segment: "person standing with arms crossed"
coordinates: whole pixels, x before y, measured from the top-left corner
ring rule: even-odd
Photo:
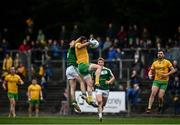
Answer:
[[[158,50],[157,56],[158,58],[157,60],[153,62],[149,72],[148,71],[148,75],[149,79],[153,79],[154,76],[153,86],[152,84],[150,99],[149,97],[149,100],[148,107],[146,112],[149,113],[151,113],[152,107],[155,97],[157,94],[158,92],[159,107],[158,109],[161,114],[163,106],[165,92],[167,88],[168,85],[169,75],[173,74],[175,71],[175,70],[170,61],[166,59],[165,58],[163,50]]]
[[[39,105],[41,100],[43,100],[42,90],[40,85],[38,84],[36,79],[32,79],[32,83],[28,86],[28,92],[27,92],[29,104],[28,113],[29,111],[29,117],[33,116],[32,115],[32,110],[35,105],[35,116],[38,117],[39,115]]]
[[[11,67],[10,70],[10,74],[6,75],[2,85],[5,91],[6,89],[8,93],[8,98],[10,103],[9,116],[7,117],[11,117],[11,115],[14,117],[16,117],[16,113],[15,109],[16,105],[16,100],[18,100],[18,84],[19,84],[23,85],[24,83],[22,79],[21,79],[19,75],[16,74],[16,72],[15,67]]]

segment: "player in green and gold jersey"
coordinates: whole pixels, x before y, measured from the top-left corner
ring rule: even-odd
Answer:
[[[35,109],[36,117],[40,116],[39,115],[39,108],[40,100],[43,100],[42,90],[40,85],[38,83],[37,85],[37,80],[35,79],[33,79],[31,84],[28,86],[28,90],[27,94],[28,94],[29,107],[28,111],[29,113],[29,117],[33,116],[32,115],[32,110],[35,105]]]
[[[87,103],[95,107],[97,107],[97,106],[93,101],[92,93],[93,89],[93,83],[92,78],[90,74],[90,71],[95,71],[96,76],[95,79],[95,83],[98,87],[99,83],[99,79],[101,70],[101,67],[99,65],[95,64],[89,62],[89,58],[88,49],[87,51],[88,46],[92,44],[86,37],[82,36],[76,40],[75,43],[75,49],[77,61],[78,66],[78,70],[83,78],[87,85],[87,93],[88,91]]]
[[[75,110],[78,110],[76,111],[81,112],[81,110],[77,103],[76,99],[75,98],[75,93],[77,81],[80,83],[80,88],[83,96],[86,97],[86,90],[83,79],[81,77],[78,72],[77,65],[78,67],[77,60],[75,52],[75,42],[73,39],[70,43],[70,46],[68,50],[67,57],[67,61],[66,76],[70,85],[70,90],[71,100],[71,104]]]
[[[4,80],[3,85],[2,83],[4,89],[8,91],[8,96],[10,104],[9,118],[10,116],[11,118],[11,114],[13,117],[16,117],[15,107],[16,105],[16,100],[18,100],[18,84],[22,84],[20,85],[24,84],[24,83],[20,77],[20,76],[16,74],[15,67],[11,67],[10,70],[10,74],[6,75]]]
[[[159,112],[163,111],[162,110],[163,105],[164,97],[165,92],[168,85],[169,75],[174,73],[175,71],[175,70],[172,65],[170,61],[164,58],[165,57],[164,54],[163,50],[158,50],[158,54],[157,55],[158,59],[155,61],[153,63],[151,67],[149,72],[148,73],[149,79],[152,79],[154,76],[153,86],[152,84],[151,94],[149,99],[148,108],[146,112],[149,113],[151,112],[152,105],[154,101],[154,99],[158,92],[159,104]]]
[[[110,69],[106,67],[104,67],[104,59],[100,57],[98,60],[98,66],[99,64],[102,68],[100,76],[99,83],[101,85],[97,86],[95,85],[96,100],[98,104],[98,111],[99,119],[102,123],[102,114],[104,107],[106,104],[109,94],[109,88],[110,84],[112,84],[115,79],[115,78],[111,70],[112,69]],[[95,76],[95,73],[93,73],[93,76]]]

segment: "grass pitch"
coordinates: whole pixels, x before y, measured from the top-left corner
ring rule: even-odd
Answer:
[[[176,117],[176,118],[171,117],[173,118],[168,117],[166,118],[145,117],[129,117],[123,118],[119,116],[112,117],[104,117],[103,122],[99,122],[98,118],[94,116],[90,117],[92,116],[68,116],[50,117],[41,117],[37,118],[31,117],[33,118],[25,117],[19,117],[21,116],[14,118],[0,117],[0,124],[180,124],[180,118]]]

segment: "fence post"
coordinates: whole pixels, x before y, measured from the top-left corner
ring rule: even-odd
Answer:
[[[101,48],[97,49],[99,50],[99,57],[102,57],[102,49]]]
[[[65,72],[66,70],[65,71],[66,67],[66,63],[65,65],[66,62],[64,58],[62,58],[62,76],[64,81],[65,79]]]
[[[27,62],[28,72],[28,81],[30,81],[32,77],[31,68],[31,51],[28,51],[27,54],[27,60],[28,64]]]
[[[131,87],[130,86],[130,71],[128,67],[127,69],[127,88]],[[128,97],[126,98],[127,100],[127,104],[128,116],[130,116],[131,110],[131,105],[129,101]]]
[[[71,115],[71,95],[70,90],[71,92],[70,87],[70,85],[68,79],[66,81],[66,88],[68,92],[68,99],[67,97],[68,105],[68,115]]]
[[[119,78],[122,79],[122,60],[120,58],[119,63]]]

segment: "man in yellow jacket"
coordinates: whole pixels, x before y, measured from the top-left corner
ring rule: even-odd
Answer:
[[[2,69],[5,71],[9,71],[13,64],[13,61],[10,55],[7,53],[5,56],[4,60],[3,58],[3,65]]]

